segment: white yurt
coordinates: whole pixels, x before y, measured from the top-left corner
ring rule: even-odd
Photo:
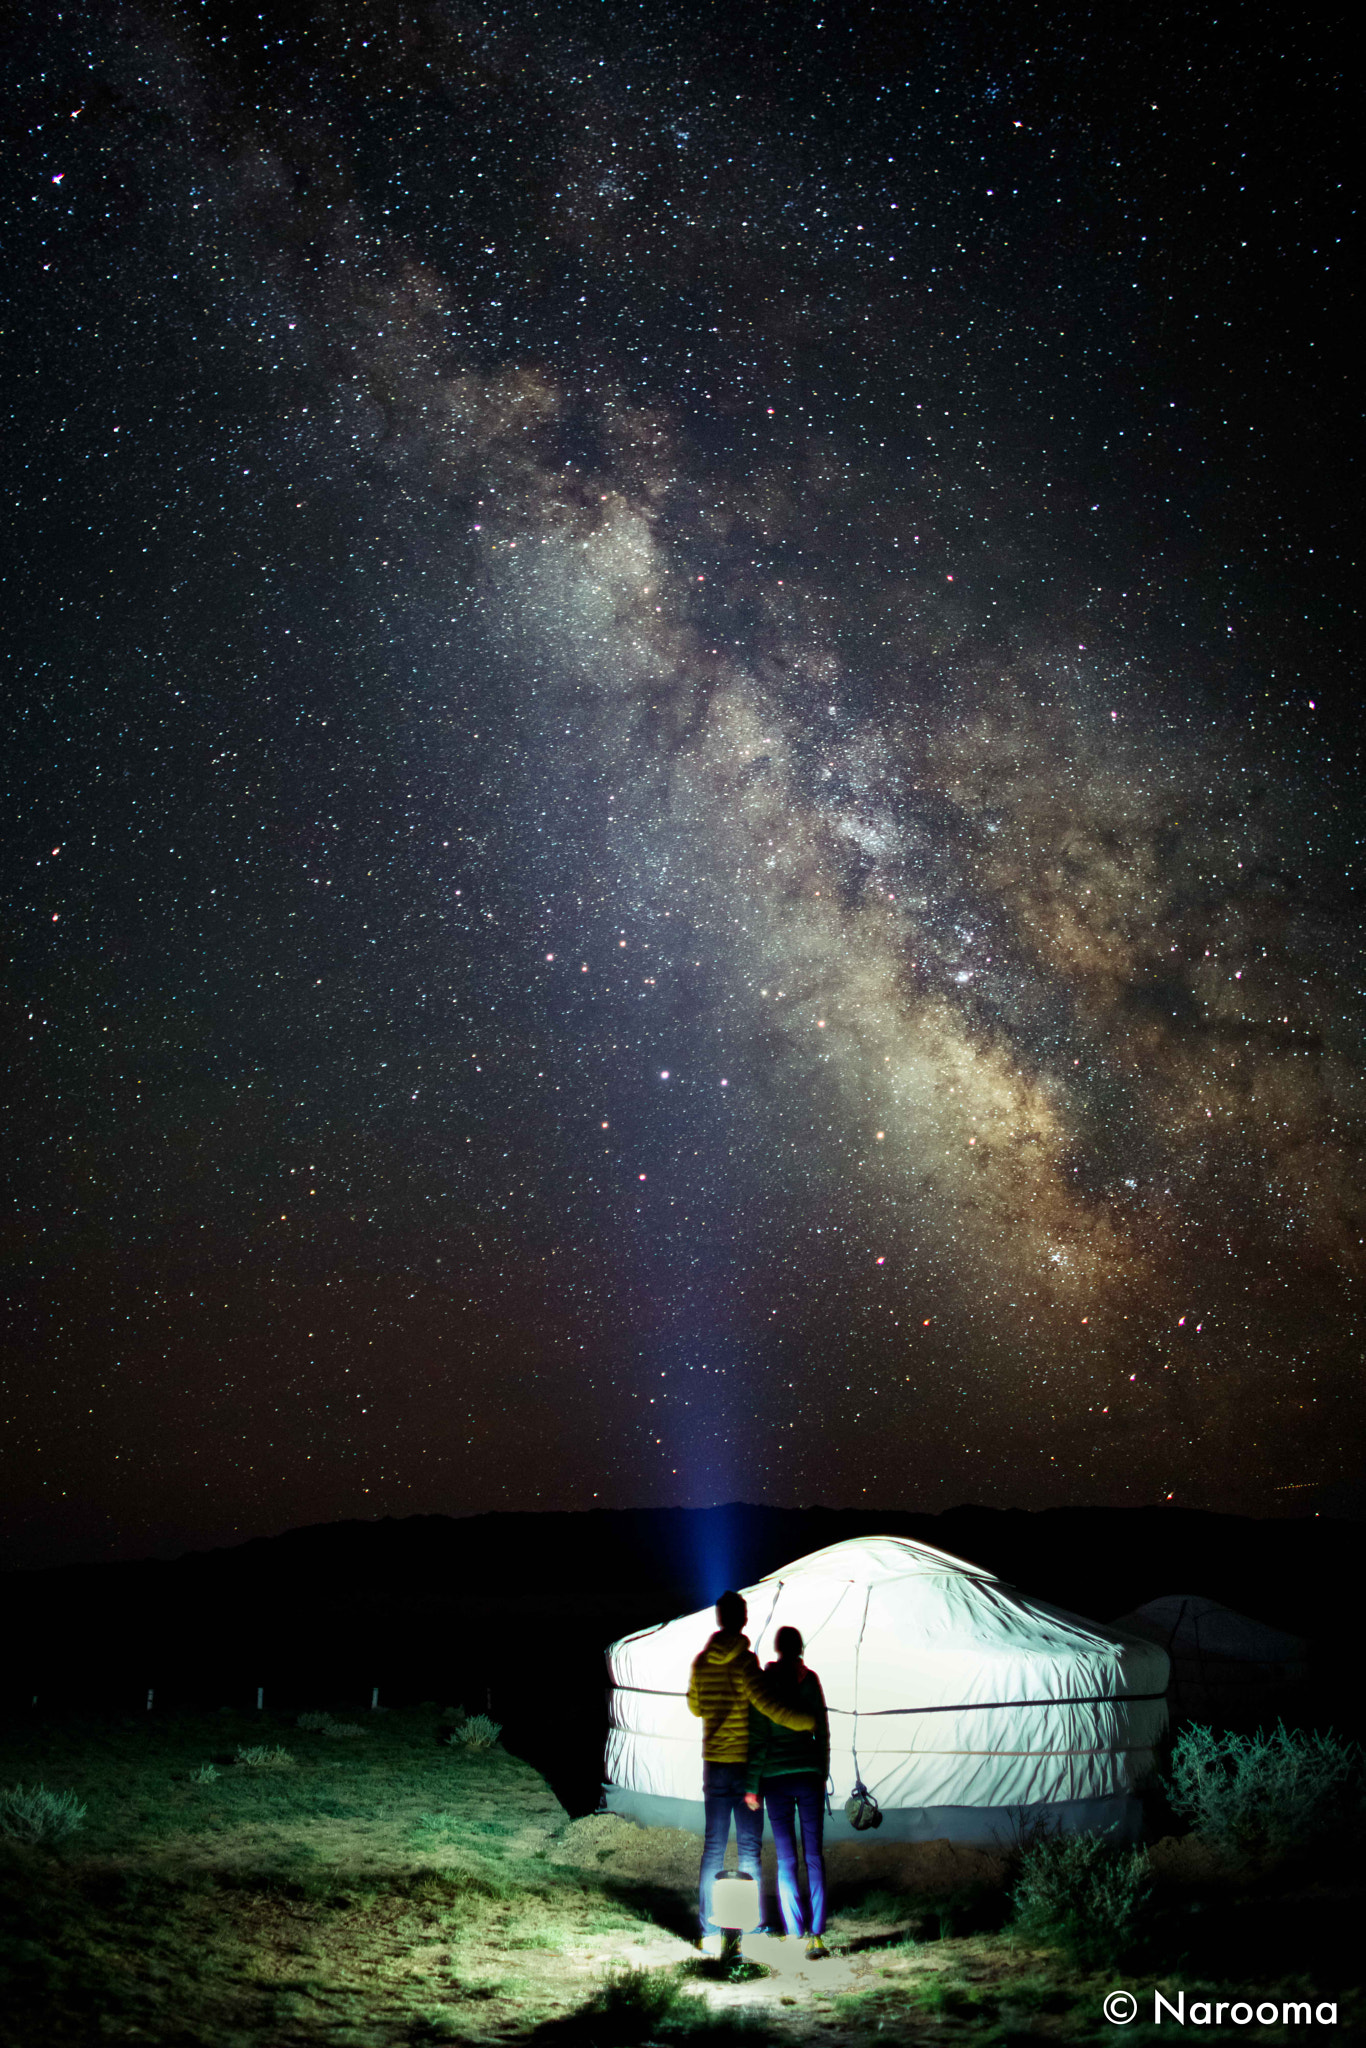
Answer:
[[[843,1807],[860,1780],[881,1810],[880,1841],[944,1840],[987,1845],[1013,1840],[1019,1827],[1040,1819],[1062,1828],[1114,1830],[1116,1839],[1136,1839],[1141,1821],[1137,1789],[1152,1767],[1154,1745],[1167,1723],[1168,1656],[1160,1646],[1021,1596],[991,1573],[921,1543],[877,1535],[843,1542],[798,1560],[743,1591],[750,1611],[747,1632],[761,1664],[772,1658],[775,1630],[789,1624],[802,1631],[807,1662],[822,1680],[830,1716],[832,1785],[827,1840],[853,1837]],[[638,1822],[702,1831],[701,1725],[686,1705],[689,1666],[717,1626],[711,1608],[624,1637],[608,1650],[610,1720],[603,1805]]]

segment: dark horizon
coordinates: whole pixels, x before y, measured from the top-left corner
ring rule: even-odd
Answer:
[[[1344,71],[1312,14],[950,10],[645,8],[417,0],[259,16],[226,0],[90,1],[15,23],[2,58],[17,138],[0,173],[7,242],[6,544],[11,1221],[3,1317],[0,1558],[150,1555],[348,1517],[730,1500],[1181,1506],[1288,1519],[1360,1502],[1363,1004],[1354,390],[1340,258]]]
[[[425,1532],[459,1531],[476,1522],[531,1525],[565,1520],[569,1525],[623,1521],[648,1525],[673,1517],[714,1518],[712,1538],[701,1532],[694,1537],[698,1586],[728,1583],[724,1518],[791,1525],[857,1517],[861,1532],[880,1523],[891,1533],[904,1532],[908,1525],[1025,1524],[1043,1530],[1063,1516],[1135,1528],[1151,1527],[1150,1516],[1179,1525],[1268,1530],[1287,1524],[1346,1529],[1366,1522],[1366,1498],[1360,1488],[1344,1488],[1323,1497],[1322,1506],[1300,1506],[1269,1517],[1248,1516],[1172,1503],[1119,1506],[1090,1502],[1061,1503],[1042,1509],[962,1500],[939,1508],[881,1503],[772,1502],[748,1498],[691,1506],[673,1501],[591,1505],[585,1508],[483,1508],[469,1511],[427,1510],[299,1523],[180,1546],[171,1540],[158,1550],[80,1551],[25,1561],[20,1554],[0,1558],[0,1574],[100,1571],[104,1566],[223,1565],[268,1551],[320,1550],[354,1540],[400,1535],[415,1540]],[[921,1529],[920,1540],[934,1542],[934,1534]]]

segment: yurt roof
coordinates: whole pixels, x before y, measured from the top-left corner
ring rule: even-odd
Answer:
[[[835,1578],[866,1584],[873,1584],[910,1575],[928,1577],[952,1575],[999,1583],[994,1573],[944,1551],[908,1538],[892,1536],[865,1536],[848,1539],[794,1561],[765,1576],[750,1592],[778,1580],[788,1581],[798,1578]]]
[[[783,1623],[796,1623],[805,1639],[807,1661],[819,1669],[832,1707],[901,1713],[952,1702],[1003,1702],[1028,1698],[1089,1698],[1160,1693],[1167,1683],[1167,1656],[1151,1640],[1086,1620],[1016,1592],[994,1574],[930,1546],[898,1536],[853,1538],[789,1563],[742,1590],[749,1606],[748,1634],[759,1656],[771,1654],[774,1634]],[[684,1690],[689,1662],[703,1647],[716,1625],[709,1608],[624,1637],[608,1650],[613,1684],[656,1692]]]

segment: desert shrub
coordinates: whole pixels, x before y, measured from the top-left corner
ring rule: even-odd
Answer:
[[[253,1770],[293,1768],[295,1761],[292,1754],[279,1745],[273,1747],[261,1746],[246,1747],[239,1745],[236,1750],[235,1762],[239,1765]]]
[[[367,1731],[361,1724],[338,1722],[327,1711],[309,1711],[299,1715],[296,1724],[300,1730],[319,1733],[330,1739],[352,1739],[364,1736]]]
[[[501,1733],[501,1725],[486,1715],[480,1714],[468,1717],[454,1728],[447,1739],[451,1744],[474,1750],[490,1749],[496,1744]]]
[[[591,2038],[603,2048],[641,2042],[672,2016],[685,1994],[676,1976],[657,1970],[624,1967],[612,1971],[585,2008],[584,2017],[592,2019]]]
[[[1190,1821],[1194,1833],[1218,1847],[1241,1855],[1278,1854],[1305,1844],[1360,1816],[1363,1796],[1363,1756],[1360,1746],[1328,1732],[1289,1730],[1281,1722],[1269,1735],[1260,1730],[1250,1736],[1194,1724],[1180,1731],[1173,1745],[1168,1797],[1174,1810]]]
[[[217,1781],[220,1774],[215,1765],[211,1761],[205,1763],[190,1773],[190,1782],[198,1784],[210,1784]]]
[[[1153,1882],[1145,1851],[1119,1848],[1097,1834],[1052,1832],[1029,1841],[1021,1852],[1018,1877],[1012,1892],[1016,1928],[1025,1938],[1060,1948],[1074,1962],[1087,1967],[1115,1966],[1132,1948],[1141,1930]]]
[[[19,1784],[0,1792],[0,1833],[12,1839],[29,1843],[51,1842],[64,1838],[83,1824],[87,1810],[70,1791],[53,1792],[40,1784],[29,1788]]]
[[[464,1724],[470,1717],[462,1703],[452,1706],[448,1706],[443,1709],[440,1717],[441,1723],[445,1725],[458,1727]]]

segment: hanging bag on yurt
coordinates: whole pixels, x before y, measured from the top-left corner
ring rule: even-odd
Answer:
[[[880,1827],[883,1817],[876,1799],[859,1779],[856,1783],[853,1792],[844,1805],[844,1811],[851,1824],[856,1830],[863,1831]]]
[[[871,1594],[865,1595],[863,1618],[855,1650],[853,1725],[853,1758],[855,1769],[855,1780],[853,1792],[845,1804],[844,1811],[852,1826],[859,1831],[874,1829],[881,1825],[883,1818],[877,1801],[862,1781],[857,1752],[857,1730],[859,1714],[859,1660],[867,1625]]]

